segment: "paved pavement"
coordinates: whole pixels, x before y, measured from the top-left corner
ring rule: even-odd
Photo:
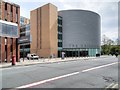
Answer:
[[[73,61],[63,62],[52,63],[44,64],[45,63],[24,66],[12,67],[0,69],[0,71],[3,73],[1,74],[2,80],[2,88],[114,88],[118,88],[118,59],[115,57],[111,57],[112,56],[108,57],[94,58],[84,59],[86,60],[80,59],[74,59]],[[11,89],[13,90],[15,89]]]
[[[21,57],[20,62],[16,62],[16,65],[14,66],[19,66],[32,65],[37,64],[50,63],[64,62],[68,61],[81,60],[95,59],[98,58],[105,58],[108,56],[103,55],[105,56],[97,57],[79,57],[67,58],[63,59],[59,58],[51,58],[50,60],[50,58],[35,60],[27,60],[25,57],[24,62],[22,58]],[[0,68],[5,68],[12,67],[12,63],[1,63],[0,66]]]

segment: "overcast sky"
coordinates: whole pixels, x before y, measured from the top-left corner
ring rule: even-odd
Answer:
[[[111,39],[114,40],[118,38],[118,1],[120,0],[8,0],[10,1],[20,5],[20,15],[25,17],[30,18],[30,11],[39,7],[45,4],[50,3],[51,3],[58,7],[58,10],[64,10],[73,9],[77,9],[88,10],[93,11],[97,13],[101,16],[101,37],[104,34]]]

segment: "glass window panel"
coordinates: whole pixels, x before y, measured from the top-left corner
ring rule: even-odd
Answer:
[[[1,23],[0,26],[0,35],[4,35],[4,37],[9,37],[7,36],[12,37],[18,37],[18,26],[7,24],[0,22]]]

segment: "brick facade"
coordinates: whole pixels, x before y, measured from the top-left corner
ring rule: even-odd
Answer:
[[[4,62],[6,58],[7,62],[10,62],[10,60],[12,57],[12,55],[15,55],[16,56],[16,60],[19,61],[19,53],[20,49],[19,51],[19,45],[17,45],[17,38],[9,37],[5,36],[4,38],[4,36],[0,36],[1,38],[1,61]],[[20,33],[20,6],[9,2],[7,2],[3,0],[1,6],[2,10],[1,17],[2,15],[1,20],[9,22],[18,24],[18,33]],[[7,41],[5,46],[5,39],[6,37],[6,41]],[[7,12],[5,15],[5,10]],[[17,17],[16,15],[17,12]],[[12,46],[11,44],[12,42]]]
[[[49,3],[50,4],[45,5],[41,7],[31,11],[30,20],[31,27],[30,28],[31,31],[30,32],[32,37],[32,41],[31,45],[30,50],[31,53],[35,53],[41,57],[51,57],[49,56],[54,55],[56,58],[58,54],[57,55],[58,51],[58,44],[57,46],[58,41],[57,34],[58,36],[57,32],[58,34],[57,29],[58,31],[57,26],[57,17],[58,19],[57,7]]]

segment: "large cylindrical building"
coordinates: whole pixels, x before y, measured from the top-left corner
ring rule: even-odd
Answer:
[[[64,11],[60,11],[59,10],[58,15],[62,17],[62,37],[63,37],[62,39],[63,49],[66,53],[66,56],[94,56],[99,53],[100,55],[100,40],[101,42],[100,37],[101,36],[100,33],[101,33],[100,30],[100,16],[96,13],[91,11],[83,10],[62,10]]]

